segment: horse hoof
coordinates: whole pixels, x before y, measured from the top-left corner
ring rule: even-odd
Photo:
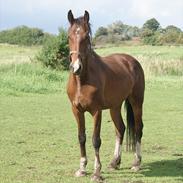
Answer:
[[[113,160],[110,164],[109,163],[108,169],[112,171],[114,170],[118,170],[120,167],[120,161]]]
[[[140,166],[134,166],[130,169],[133,170],[135,172],[136,172],[140,170]]]
[[[93,174],[91,178],[91,181],[98,182],[103,182],[104,179],[100,176],[98,175]]]
[[[108,168],[110,171],[119,170],[120,166],[120,165],[109,164]]]
[[[109,171],[113,171],[117,169],[109,165],[108,168]]]
[[[86,171],[81,171],[79,168],[79,170],[75,172],[75,177],[81,177],[86,176]]]

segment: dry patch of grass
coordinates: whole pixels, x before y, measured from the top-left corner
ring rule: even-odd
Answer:
[[[39,46],[33,46],[29,47],[23,46],[14,45],[4,44],[0,44],[0,65],[9,64],[14,64],[29,63],[33,61],[35,54],[39,53],[37,52],[42,48]]]

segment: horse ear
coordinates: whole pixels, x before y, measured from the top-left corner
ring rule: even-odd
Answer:
[[[89,15],[88,11],[85,10],[84,19],[84,21],[88,23],[89,21]]]
[[[68,13],[68,20],[70,23],[72,25],[74,21],[74,17],[71,10],[69,10]]]

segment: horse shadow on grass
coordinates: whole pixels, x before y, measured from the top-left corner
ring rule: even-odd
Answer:
[[[177,158],[179,159],[169,160],[165,160],[157,161],[149,163],[143,163],[143,164],[140,171],[136,172],[135,175],[136,178],[141,178],[141,176],[146,177],[158,177],[156,178],[170,177],[183,182],[183,158]],[[126,176],[128,178],[129,175],[133,173],[131,172],[134,172],[127,168],[122,168],[118,171],[112,172],[107,175],[112,178],[112,177],[117,175],[118,177],[122,177]]]
[[[170,160],[163,160],[150,163],[144,165],[141,171],[139,172],[147,177],[178,177],[182,179],[183,182],[183,158],[178,158],[180,159]]]

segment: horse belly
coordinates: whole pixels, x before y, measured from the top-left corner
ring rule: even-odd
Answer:
[[[133,86],[132,81],[130,79],[122,80],[124,79],[120,80],[119,79],[112,82],[108,82],[107,87],[105,89],[105,102],[107,106],[108,104],[108,108],[117,106],[121,105],[122,102],[131,94]]]

